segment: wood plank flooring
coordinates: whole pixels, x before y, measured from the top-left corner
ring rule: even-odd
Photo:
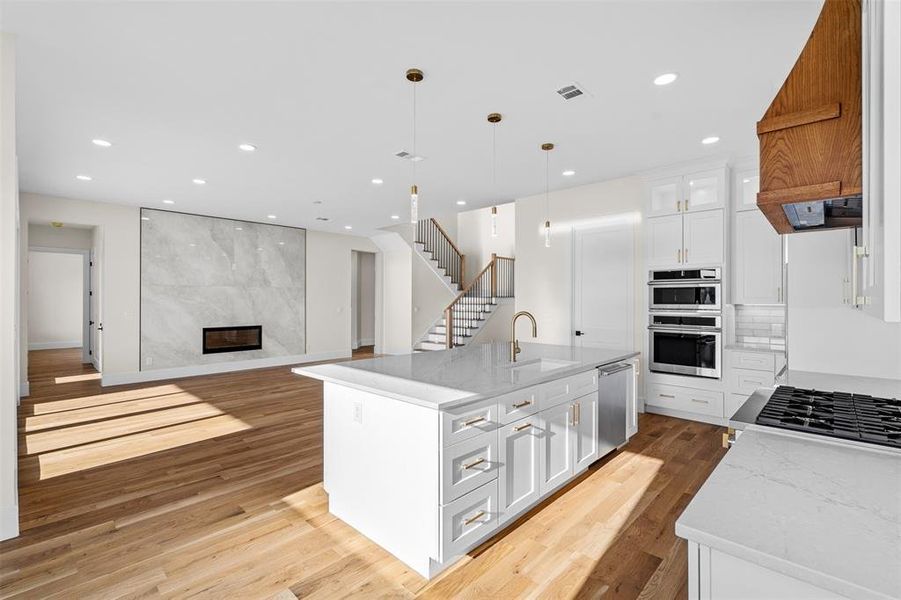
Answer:
[[[673,522],[722,456],[720,428],[654,415],[642,415],[639,432],[623,450],[593,465],[589,471],[432,582],[425,581],[383,550],[328,513],[327,497],[322,488],[322,384],[276,368],[103,389],[92,368],[81,366],[77,350],[51,350],[30,353],[31,397],[24,400],[19,414],[21,537],[0,543],[0,598],[308,598],[365,597],[488,598],[686,598],[686,544],[674,536]]]

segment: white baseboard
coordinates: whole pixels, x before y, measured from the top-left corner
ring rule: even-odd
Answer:
[[[2,505],[0,508],[0,541],[17,537],[19,534],[19,514],[17,505]]]
[[[36,350],[57,349],[80,348],[82,347],[82,343],[81,339],[76,341],[55,341],[51,342],[29,343],[28,348],[29,351]]]
[[[160,369],[135,372],[102,374],[101,385],[105,387],[110,386],[198,376],[280,366],[291,365],[351,357],[351,352],[341,350],[327,352],[255,359],[211,364]]]
[[[26,381],[24,382],[20,382],[19,389],[19,398],[30,396],[30,382]]]

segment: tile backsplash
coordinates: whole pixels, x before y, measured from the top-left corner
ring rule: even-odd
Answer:
[[[735,339],[737,343],[752,344],[768,344],[772,346],[785,348],[785,309],[781,306],[736,305],[734,317],[735,329]]]

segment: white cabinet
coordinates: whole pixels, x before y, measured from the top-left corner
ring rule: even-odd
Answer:
[[[752,210],[759,210],[757,206],[757,194],[759,191],[759,169],[749,169],[739,170],[735,172],[735,211]]]
[[[573,448],[572,404],[564,403],[540,412],[541,420],[542,438],[540,448],[540,489],[542,496],[568,481],[574,472],[573,463]]]
[[[498,458],[500,465],[498,480],[498,501],[501,523],[507,522],[539,499],[541,494],[539,460],[540,462],[541,433],[540,418],[536,415],[508,425],[498,430]]]
[[[574,456],[573,460],[575,473],[581,472],[597,459],[598,447],[598,394],[594,393],[581,397],[574,402],[575,419],[573,441],[574,446],[573,450]]]
[[[657,407],[682,413],[693,413],[712,417],[723,418],[724,401],[722,392],[661,384],[652,384],[647,386],[646,399],[646,405],[653,407]]]
[[[499,514],[497,481],[493,481],[439,508],[440,518],[441,560],[446,562],[456,556],[464,554],[470,548],[493,532],[497,527]]]
[[[733,264],[734,282],[733,304],[776,304],[784,302],[783,287],[783,265],[782,238],[775,231],[763,214],[756,210],[735,212]]]
[[[647,229],[647,266],[652,267],[659,267],[682,264],[682,214],[650,218],[646,220]]]
[[[701,211],[726,207],[726,188],[727,170],[722,168],[696,172],[683,175],[656,179],[649,183],[648,216],[659,216],[677,214],[685,212]]]
[[[688,266],[704,266],[723,263],[724,255],[724,210],[710,210],[701,212],[688,213],[683,216],[683,245],[682,264]]]

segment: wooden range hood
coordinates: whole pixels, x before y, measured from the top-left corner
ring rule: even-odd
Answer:
[[[760,189],[756,204],[781,235],[810,229],[859,226],[862,201],[862,71],[861,61],[862,25],[860,0],[825,0],[821,13],[801,54],[781,88],[757,126],[760,149]],[[813,218],[808,224],[799,226],[797,216],[810,213]],[[812,225],[818,215],[827,217],[824,225]]]

